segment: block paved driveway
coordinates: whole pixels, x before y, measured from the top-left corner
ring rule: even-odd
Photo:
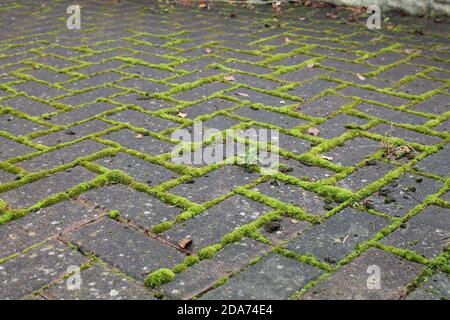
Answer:
[[[0,7],[0,299],[337,299],[449,299],[450,182],[449,177],[449,80],[450,54],[448,21],[419,19],[392,15],[380,31],[370,31],[348,11],[290,5],[276,21],[269,5],[251,9],[219,4],[208,10],[158,5],[156,1],[80,1],[82,30],[67,30],[65,23],[67,2],[5,0]],[[170,154],[177,144],[171,134],[201,121],[205,127],[220,129],[269,128],[279,131],[280,171],[272,176],[264,175],[258,165],[234,165],[232,159],[220,159],[211,164],[180,165]],[[207,139],[192,154],[214,145]],[[240,141],[254,146],[254,141]]]

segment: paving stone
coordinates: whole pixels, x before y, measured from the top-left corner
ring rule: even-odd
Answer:
[[[222,286],[207,293],[202,299],[227,300],[256,299],[273,300],[286,299],[311,281],[319,277],[324,272],[319,269],[282,256],[277,254],[271,254],[261,259],[257,264],[253,265],[241,273],[232,278]]]
[[[268,74],[273,72],[272,69],[255,65],[237,62],[232,61],[224,65],[224,66],[228,68],[255,74]]]
[[[0,171],[0,185],[4,183],[6,183],[14,180],[15,179],[15,175],[11,173],[1,170]]]
[[[176,75],[175,73],[167,71],[154,68],[150,68],[146,66],[138,65],[133,65],[120,70],[124,72],[126,72],[125,73],[152,79],[160,80]]]
[[[316,117],[323,117],[327,116],[336,111],[343,106],[352,102],[351,100],[337,96],[329,94],[321,97],[316,100],[311,101],[305,104],[300,106],[297,110],[301,113],[311,116]]]
[[[109,111],[117,107],[116,105],[105,103],[96,103],[94,104],[64,112],[58,114],[53,116],[47,121],[55,124],[67,126],[73,123],[88,119],[104,112]]]
[[[337,137],[345,133],[349,130],[350,126],[360,126],[368,124],[368,120],[354,116],[349,115],[345,114],[338,114],[327,121],[315,127],[320,129],[319,136],[323,138],[330,139]]]
[[[430,145],[437,144],[443,141],[438,137],[424,134],[414,131],[399,127],[391,125],[383,124],[379,124],[372,128],[368,131],[372,132],[389,137],[397,137],[403,139],[407,141],[426,145]]]
[[[196,60],[188,61],[190,62],[183,63],[177,66],[176,69],[180,69],[188,71],[203,70],[204,70],[210,67],[210,66],[221,62],[223,60],[212,57],[204,57],[204,58]]]
[[[169,190],[169,192],[185,197],[190,200],[197,203],[201,203],[212,200],[231,191],[238,186],[245,185],[251,183],[258,178],[259,174],[255,172],[250,172],[241,167],[233,165],[225,165],[206,174],[190,182],[179,185]]]
[[[109,97],[122,91],[122,90],[116,88],[108,87],[105,87],[96,89],[80,93],[74,94],[59,100],[57,102],[70,106],[76,106],[89,103],[95,102],[98,98],[102,98]]]
[[[445,83],[424,79],[420,78],[416,78],[416,79],[403,85],[396,89],[396,91],[414,95],[420,95],[439,88],[445,85],[443,84]]]
[[[370,100],[390,105],[396,107],[410,103],[410,101],[406,99],[395,96],[364,89],[353,87],[347,87],[339,92],[345,96],[353,97],[357,97],[366,100]]]
[[[319,94],[328,89],[335,88],[338,84],[321,79],[317,79],[298,86],[287,92],[292,95],[299,97],[306,101],[308,101]]]
[[[134,78],[132,79],[126,80],[115,83],[115,85],[127,88],[128,89],[132,89],[151,94],[167,91],[170,87],[160,83],[153,82],[148,80],[138,78]]]
[[[217,92],[230,88],[230,85],[217,82],[205,84],[194,88],[187,91],[182,92],[178,94],[174,95],[174,98],[184,101],[189,101],[191,102],[209,97],[211,95]]]
[[[104,208],[108,211],[114,210],[118,210],[122,218],[129,220],[141,227],[146,228],[150,228],[160,223],[172,220],[182,211],[180,208],[167,204],[158,199],[143,192],[139,192],[129,187],[122,185],[111,185],[92,190],[82,194],[80,197]]]
[[[297,55],[290,56],[281,60],[276,61],[273,63],[271,63],[275,66],[293,66],[298,65],[304,62],[313,58],[313,56],[301,54],[295,54]]]
[[[163,268],[171,268],[183,261],[184,255],[175,249],[167,245],[160,241],[150,237],[121,223],[108,218],[104,218],[98,222],[90,224],[68,235],[67,238],[84,252],[92,253],[99,257],[113,267],[117,268],[139,280],[142,281],[148,273]]]
[[[279,138],[278,145],[279,147],[295,154],[301,154],[307,152],[311,147],[311,142],[308,141],[303,139],[288,135],[281,133],[279,133]]]
[[[406,58],[406,55],[392,52],[387,52],[382,54],[381,54],[367,60],[368,63],[378,66],[384,66],[389,65],[404,59]]]
[[[404,227],[398,229],[380,241],[384,244],[409,250],[415,251],[429,259],[436,258],[449,244],[448,235],[450,232],[450,210],[435,206],[428,206],[421,212],[406,222]]]
[[[326,59],[321,61],[320,60],[320,64],[324,66],[334,68],[334,69],[357,73],[368,73],[374,71],[375,69],[369,66],[363,64],[347,62],[339,60],[331,59]]]
[[[67,230],[90,220],[98,216],[98,213],[73,201],[64,201],[52,206],[43,208],[37,211],[31,212],[21,219],[10,222],[4,225],[0,229],[0,239],[4,247],[0,253],[0,257],[4,258],[16,253],[19,253],[30,247]]]
[[[248,100],[254,103],[260,103],[267,106],[276,107],[281,107],[287,105],[298,104],[299,102],[292,100],[285,99],[274,96],[256,91],[245,88],[239,88],[227,92],[226,95],[235,98],[242,100]]]
[[[314,193],[297,186],[273,180],[272,180],[259,184],[251,190],[253,190],[287,204],[291,204],[298,207],[302,208],[306,213],[316,215],[323,215],[328,211],[324,208],[327,204],[324,199]]]
[[[37,172],[37,171],[46,170],[65,164],[69,163],[79,158],[91,155],[107,148],[106,145],[88,139],[65,147],[44,153],[28,160],[21,161],[17,165],[28,171]]]
[[[96,175],[86,169],[79,167],[74,167],[76,168],[66,170],[41,179],[0,194],[0,198],[4,200],[13,208],[26,208],[36,203],[41,200],[57,193],[64,192],[73,187],[79,184],[95,178]]]
[[[252,239],[246,238],[240,242],[233,243],[217,253],[215,257],[211,260],[204,260],[197,264],[191,267],[181,274],[177,274],[174,281],[162,287],[162,291],[172,299],[188,299],[200,294],[214,285],[220,278],[231,274],[240,270],[256,258],[268,251],[269,247]]]
[[[421,161],[416,164],[415,167],[426,172],[432,173],[441,176],[445,177],[449,175],[449,172],[447,166],[449,162],[450,154],[450,147],[447,143],[442,149],[435,153],[427,157]]]
[[[436,94],[438,95],[435,95],[431,98],[411,107],[410,109],[422,112],[426,112],[440,115],[448,111],[450,106],[450,96],[445,95],[441,94]]]
[[[196,71],[184,76],[180,76],[176,78],[170,80],[171,83],[179,84],[186,83],[191,83],[197,81],[201,79],[207,78],[218,75],[227,73],[226,71],[217,69],[206,69],[202,70]]]
[[[95,263],[94,266],[81,270],[79,274],[82,280],[81,288],[77,290],[67,290],[67,280],[59,281],[42,293],[45,298],[53,300],[155,300],[153,294],[149,291],[126,278],[111,271],[105,267]]]
[[[450,280],[449,276],[442,273],[438,273],[434,275],[421,286],[411,293],[405,298],[408,300],[448,300],[450,297]]]
[[[119,80],[125,76],[114,72],[107,72],[78,80],[73,82],[69,82],[64,84],[64,88],[71,90],[84,90],[88,88],[95,87],[109,83],[113,83]]]
[[[16,117],[8,114],[2,114],[0,117],[0,131],[4,131],[18,137],[24,135],[28,134],[32,132],[37,131],[48,129],[48,128],[44,126],[25,119]]]
[[[258,230],[264,237],[270,241],[275,245],[279,245],[288,240],[295,238],[312,225],[310,223],[293,218],[287,217],[283,217],[285,218],[275,220],[278,225],[279,223],[279,228],[275,231],[270,230],[270,224],[267,224]]]
[[[324,168],[310,165],[311,164],[303,163],[295,159],[280,157],[280,162],[284,167],[281,172],[286,175],[293,176],[299,179],[305,179],[310,181],[314,181],[330,177],[335,174],[334,172]]]
[[[297,118],[263,109],[258,109],[253,107],[247,106],[243,107],[233,111],[234,114],[261,122],[272,124],[284,128],[291,128],[306,124],[308,123],[308,121],[300,118]]]
[[[33,81],[27,81],[20,84],[13,85],[12,88],[18,92],[21,92],[31,96],[43,99],[51,99],[62,95],[67,93],[67,92],[56,88]]]
[[[288,249],[300,255],[312,254],[320,260],[331,264],[335,264],[351,253],[357,245],[372,238],[380,231],[391,223],[388,219],[377,216],[351,208],[347,208],[317,225],[313,226],[300,234],[298,237],[289,242],[286,246]]]
[[[158,117],[148,114],[134,110],[123,110],[108,116],[106,118],[114,121],[127,123],[136,127],[144,128],[150,131],[157,132],[163,131],[169,128],[175,127],[181,124],[174,122]]]
[[[406,173],[399,178],[391,182],[387,185],[383,187],[375,194],[371,196],[366,200],[371,208],[395,217],[399,217],[404,215],[411,209],[418,205],[429,195],[438,192],[442,186],[442,182],[433,179],[420,176],[416,174]]]
[[[287,81],[299,82],[303,82],[303,81],[329,73],[327,70],[316,67],[314,68],[303,68],[288,72],[278,76],[279,79]]]
[[[399,110],[391,109],[366,103],[363,103],[355,107],[355,110],[365,113],[371,116],[377,117],[384,120],[397,123],[416,124],[423,124],[431,119],[423,117],[410,113],[404,112]]]
[[[437,126],[432,128],[432,130],[439,132],[449,132],[450,130],[450,121],[448,118],[447,120],[442,122],[442,123]]]
[[[337,186],[344,188],[349,189],[355,192],[360,189],[365,187],[374,182],[384,177],[388,173],[393,170],[397,168],[396,166],[386,162],[382,161],[376,161],[372,162],[366,162],[366,165],[360,168],[344,178],[337,182]]]
[[[158,99],[151,98],[147,96],[141,95],[134,93],[128,93],[128,94],[117,96],[112,99],[123,104],[134,105],[139,106],[147,110],[152,111],[156,111],[162,109],[175,107],[175,104],[171,102]]]
[[[4,161],[10,159],[37,151],[33,148],[29,147],[25,145],[8,139],[0,136],[0,143],[2,147],[0,150],[0,161]]]
[[[246,198],[240,195],[234,195],[219,203],[209,208],[204,212],[180,224],[175,225],[172,229],[166,231],[163,235],[166,239],[174,243],[178,243],[181,240],[188,238],[192,239],[191,249],[197,250],[220,242],[222,237],[240,227],[257,219],[273,209],[265,205]]]
[[[140,152],[155,156],[166,153],[171,152],[175,145],[166,141],[162,140],[149,136],[144,135],[140,140],[136,138],[137,133],[128,129],[125,129],[109,133],[101,137],[102,138],[113,141],[127,148],[133,149]]]
[[[228,100],[223,99],[219,98],[213,98],[191,106],[184,108],[180,111],[187,114],[187,118],[192,119],[196,118],[196,117],[204,115],[208,115],[220,110],[225,110],[234,106],[235,106],[235,103]]]
[[[350,166],[355,165],[364,159],[367,158],[376,152],[380,150],[380,145],[375,141],[367,138],[361,137],[356,137],[346,141],[342,146],[338,146],[327,152],[323,154],[326,156],[332,158],[331,161],[344,166]]]
[[[399,65],[389,69],[388,70],[383,72],[377,76],[379,78],[388,80],[392,82],[397,82],[403,78],[409,76],[414,75],[424,70],[424,68],[408,64],[401,64]]]
[[[72,76],[62,73],[55,72],[47,69],[41,69],[43,68],[39,69],[35,69],[24,72],[26,74],[36,79],[44,81],[50,83],[54,84],[60,82],[64,82],[69,80],[72,79]]]
[[[283,84],[274,81],[263,78],[258,77],[245,74],[237,73],[233,74],[234,80],[235,83],[244,84],[249,86],[266,90],[273,90],[277,88]]]
[[[371,300],[398,299],[402,297],[406,294],[406,286],[415,279],[423,268],[421,265],[399,258],[391,253],[374,248],[370,248],[360,256],[342,267],[328,278],[314,287],[309,289],[302,299],[309,300],[315,299],[324,300]],[[380,271],[380,289],[368,289],[368,283],[375,286],[376,282],[372,283],[370,277],[375,275],[370,266],[378,266]]]
[[[4,263],[0,267],[0,274],[2,278],[0,294],[0,299],[17,300],[39,289],[53,281],[63,277],[70,265],[78,266],[89,261],[83,255],[60,242],[53,240],[35,248],[30,251]]]

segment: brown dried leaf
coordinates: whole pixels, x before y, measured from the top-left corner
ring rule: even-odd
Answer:
[[[334,159],[333,158],[328,156],[322,155],[321,156],[322,159],[330,161]]]
[[[192,244],[192,239],[183,239],[179,241],[178,244],[179,247],[185,249]]]
[[[362,81],[366,80],[366,78],[362,75],[359,73],[357,73],[356,76]]]
[[[320,133],[320,129],[319,129],[315,127],[312,127],[308,129],[307,132],[309,134],[314,136],[318,136]]]
[[[245,93],[237,92],[236,95],[244,97],[249,97],[249,95]]]
[[[292,219],[289,221],[293,224],[297,224],[300,222],[296,219]]]
[[[209,54],[213,52],[214,51],[210,48],[206,48],[205,50],[207,54]]]
[[[285,37],[284,42],[287,44],[291,42],[293,40],[291,40],[287,37]]]
[[[311,69],[315,67],[317,65],[313,62],[311,62],[307,64],[307,68],[310,68]]]
[[[177,115],[182,118],[185,118],[189,115],[187,113],[179,112]]]
[[[142,139],[143,137],[143,135],[139,133],[135,135],[135,138],[138,139]]]
[[[234,81],[236,80],[233,75],[227,75],[229,76],[224,76],[223,80],[224,79],[226,81]]]

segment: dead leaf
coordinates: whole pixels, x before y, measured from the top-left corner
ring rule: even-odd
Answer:
[[[187,113],[179,112],[177,115],[182,118],[185,118],[189,115]]]
[[[311,62],[307,64],[307,68],[311,69],[315,67],[316,64],[313,62]]]
[[[322,159],[330,161],[334,159],[333,158],[328,156],[322,155],[321,156]]]
[[[206,48],[205,50],[207,54],[209,54],[213,52],[214,51],[210,48]]]
[[[284,42],[287,44],[291,42],[291,40],[287,37],[285,37]]]
[[[233,75],[227,75],[229,76],[224,76],[223,80],[224,79],[226,81],[234,81],[236,80]]]
[[[249,95],[245,93],[237,92],[236,95],[244,97],[249,97]]]
[[[304,21],[307,19],[304,17],[300,17],[299,19],[300,21]]]
[[[142,139],[143,137],[143,135],[139,133],[135,135],[135,138],[138,139]]]
[[[289,221],[293,224],[297,224],[300,222],[296,219],[292,219]]]
[[[192,239],[183,239],[178,242],[178,246],[184,249],[185,249],[192,243]]]
[[[320,129],[319,129],[315,127],[312,127],[308,129],[307,132],[309,134],[314,136],[318,136],[320,133]]]
[[[208,4],[207,0],[200,0],[199,5],[198,3],[198,7],[202,9],[207,8],[208,8]]]
[[[362,75],[359,73],[357,73],[356,76],[362,81],[364,81],[366,78]]]

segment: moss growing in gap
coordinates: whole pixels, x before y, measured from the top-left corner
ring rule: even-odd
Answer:
[[[144,282],[145,286],[149,288],[156,288],[161,286],[174,280],[175,276],[175,273],[171,270],[166,268],[162,268],[149,274],[146,278]]]

